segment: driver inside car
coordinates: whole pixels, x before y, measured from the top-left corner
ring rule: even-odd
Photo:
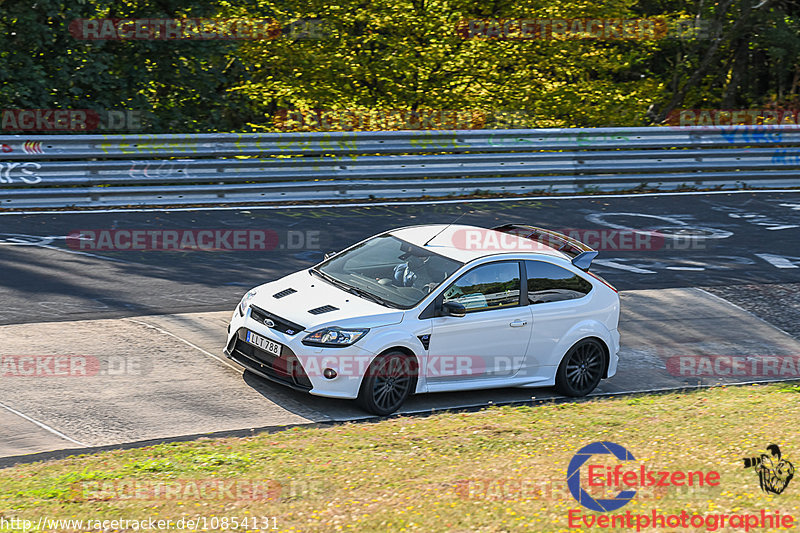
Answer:
[[[429,292],[439,284],[433,280],[434,277],[430,271],[428,264],[429,256],[422,257],[414,255],[405,254],[399,258],[407,260],[394,268],[392,284],[401,287],[417,287]]]

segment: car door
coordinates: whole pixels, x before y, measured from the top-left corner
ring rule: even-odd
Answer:
[[[521,268],[519,261],[499,261],[477,266],[464,274],[442,291],[437,301],[439,310],[432,319],[432,327],[427,362],[424,369],[429,390],[444,390],[462,387],[467,384],[478,386],[486,380],[510,378],[522,367],[531,334],[531,308],[522,305],[520,292]],[[465,316],[443,316],[447,302],[454,302],[464,307]]]
[[[524,264],[527,283],[527,297],[532,315],[532,334],[524,365],[519,374],[533,377],[552,375],[564,353],[557,349],[559,342],[576,323],[592,316],[590,300],[587,296],[592,289],[592,284],[577,274],[557,265],[537,260],[526,260]]]

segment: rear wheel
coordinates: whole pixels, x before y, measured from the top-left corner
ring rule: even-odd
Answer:
[[[584,339],[573,346],[563,358],[556,375],[556,389],[564,395],[576,397],[584,396],[594,390],[600,381],[604,372],[606,359],[605,349],[600,342],[594,339]]]
[[[361,408],[373,414],[384,416],[391,414],[397,410],[411,393],[415,382],[416,367],[413,358],[401,352],[394,351],[379,356],[372,362],[362,383],[357,402]]]

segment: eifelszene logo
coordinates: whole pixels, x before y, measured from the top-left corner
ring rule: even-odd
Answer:
[[[612,514],[637,496],[638,489],[649,487],[686,487],[701,494],[720,485],[720,475],[718,471],[686,470],[651,471],[644,463],[636,461],[630,452],[618,444],[604,441],[592,443],[580,449],[570,461],[567,472],[567,484],[573,499],[593,512],[586,513],[579,509],[568,509],[567,514],[568,529],[624,529],[637,531],[666,529],[672,530],[692,528],[708,531],[735,530],[753,531],[757,529],[772,531],[778,528],[791,529],[794,525],[794,516],[775,510],[761,509],[757,512],[723,513],[710,513],[702,514],[686,509],[671,513],[654,508],[644,512],[624,511]],[[768,449],[771,454],[745,460],[745,466],[757,468],[764,491],[780,493],[794,474],[789,461],[782,460],[777,445],[771,445]],[[620,491],[609,499],[607,491]],[[711,501],[705,493],[703,499]]]
[[[766,448],[771,455],[763,454],[759,457],[743,458],[744,468],[753,468],[758,475],[760,488],[766,493],[781,494],[786,488],[793,477],[794,473],[794,468],[791,462],[783,459],[779,446],[775,444],[771,444]]]
[[[591,443],[578,451],[569,463],[567,474],[568,487],[573,497],[583,506],[595,511],[608,512],[621,508],[631,500],[636,494],[636,490],[621,491],[612,499],[596,499],[591,496],[581,487],[580,468],[594,455],[611,454],[621,461],[631,461],[635,460],[634,456],[622,446],[608,441]]]
[[[592,443],[580,449],[569,462],[567,473],[567,483],[571,494],[582,506],[594,511],[607,513],[621,508],[634,498],[639,488],[648,487],[692,487],[717,486],[720,482],[720,474],[715,471],[652,471],[643,464],[635,465],[626,469],[622,464],[606,466],[591,458],[598,455],[611,455],[622,463],[635,461],[633,454],[618,444],[606,441]],[[587,466],[586,486],[590,489],[622,489],[613,498],[595,498],[582,486],[581,467]]]

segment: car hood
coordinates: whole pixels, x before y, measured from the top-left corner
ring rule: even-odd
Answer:
[[[308,271],[304,270],[255,288],[257,293],[249,303],[280,317],[303,326],[306,331],[312,331],[324,326],[359,327],[370,328],[400,323],[404,316],[404,311],[387,307],[342,290]]]

